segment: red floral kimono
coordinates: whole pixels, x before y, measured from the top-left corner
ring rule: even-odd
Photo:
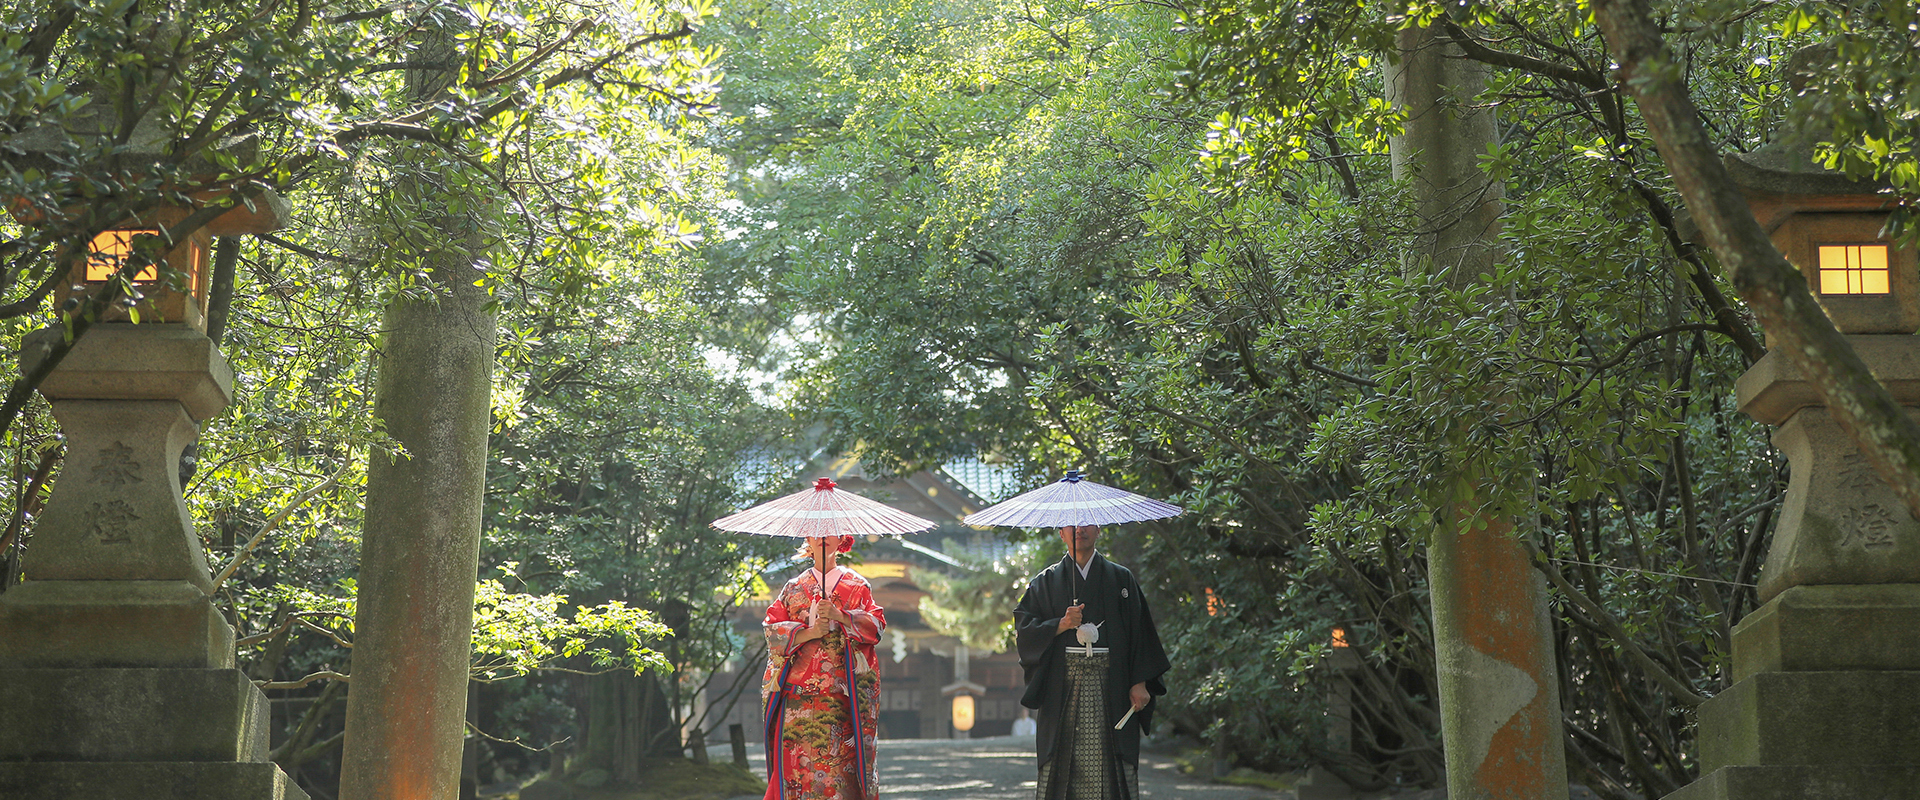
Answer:
[[[765,800],[877,800],[873,747],[877,734],[878,671],[874,648],[886,624],[883,610],[873,603],[871,587],[862,576],[838,566],[827,575],[827,596],[851,621],[844,629],[836,622],[827,635],[794,647],[791,641],[806,626],[814,600],[822,596],[820,574],[812,568],[786,583],[766,613],[764,628],[770,654],[762,685],[770,779]],[[852,660],[853,692],[850,698],[844,665]]]

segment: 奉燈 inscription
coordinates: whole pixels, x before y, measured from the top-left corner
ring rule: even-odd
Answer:
[[[1863,549],[1880,549],[1894,546],[1896,521],[1891,511],[1877,502],[1848,508],[1841,521],[1842,535],[1839,544],[1843,547],[1851,547]]]
[[[120,442],[115,442],[113,446],[102,448],[97,455],[97,461],[93,468],[90,478],[92,483],[116,486],[143,482],[140,476],[141,466],[134,458],[134,449]]]
[[[126,502],[121,500],[93,503],[91,512],[92,532],[102,545],[127,544],[132,541],[132,527],[140,518]]]

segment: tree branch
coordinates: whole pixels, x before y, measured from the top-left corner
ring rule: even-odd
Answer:
[[[1308,369],[1347,382],[1370,388],[1379,388],[1379,384],[1372,380],[1356,376],[1318,365],[1312,355],[1302,353],[1302,364]]]
[[[7,525],[4,535],[0,535],[0,560],[22,530],[27,517],[37,513],[42,504],[40,496],[54,466],[63,458],[65,451],[64,443],[56,440],[42,453],[41,458]],[[5,575],[0,575],[0,588],[4,588]]]
[[[217,592],[224,583],[249,556],[252,550],[270,533],[281,525],[294,511],[303,506],[315,496],[335,485],[352,468],[350,463],[322,482],[302,492],[275,513],[244,545],[214,579],[209,595]]]
[[[271,234],[262,233],[253,235],[261,240],[314,260],[351,265],[362,263],[349,258],[322,252],[309,248]]]
[[[1467,58],[1494,66],[1510,68],[1582,86],[1594,90],[1605,90],[1609,85],[1603,76],[1592,71],[1579,69],[1521,54],[1494,50],[1473,39],[1464,29],[1450,19],[1443,16],[1442,20],[1449,38],[1461,47]]]
[[[1719,326],[1715,323],[1687,323],[1640,334],[1630,339],[1612,356],[1604,360],[1584,362],[1547,359],[1533,359],[1541,362],[1570,367],[1581,367],[1597,372],[1606,370],[1618,364],[1631,354],[1638,346],[1648,341],[1677,333],[1693,331],[1719,331]]]
[[[423,126],[387,121],[364,123],[352,126],[335,135],[333,143],[342,147],[367,139],[377,137],[386,137],[416,140],[444,147],[449,144],[431,129]]]
[[[1658,193],[1641,181],[1628,179],[1629,184],[1633,187],[1665,234],[1669,247],[1691,267],[1688,278],[1713,316],[1720,324],[1722,333],[1732,339],[1742,352],[1748,367],[1766,354],[1766,348],[1721,292],[1708,267],[1695,247],[1681,239],[1678,224],[1672,209]]]
[[[1607,635],[1657,683],[1688,707],[1695,707],[1708,700],[1645,653],[1612,615],[1571,584],[1531,541],[1526,541],[1531,563],[1566,597],[1583,611],[1586,617],[1598,624]]]
[[[330,616],[340,618],[351,619],[348,615],[336,612],[312,611],[310,612],[296,612],[286,615],[277,626],[261,633],[248,636],[236,640],[235,645],[236,649],[247,647],[272,638],[291,628],[297,618],[304,621],[305,617],[323,617]],[[342,641],[343,645],[350,648],[351,644]],[[308,621],[307,626],[319,628]],[[336,635],[335,641],[340,641]]]
[[[516,80],[545,61],[561,48],[591,28],[596,19],[587,18],[579,21],[560,38],[540,48],[518,63],[507,68],[500,74],[477,84],[477,88],[490,88]]]
[[[350,682],[350,675],[328,670],[322,670],[293,681],[256,681],[255,686],[261,690],[280,689],[294,689],[301,688],[321,680],[328,680],[340,682]]]

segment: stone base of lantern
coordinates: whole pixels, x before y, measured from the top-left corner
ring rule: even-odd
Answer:
[[[1733,634],[1733,670],[1738,682],[1700,707],[1698,747],[1702,777],[1666,800],[1835,800],[1920,799],[1920,729],[1912,721],[1920,718],[1920,584],[1798,586],[1788,589],[1742,621]]]
[[[0,596],[0,797],[16,800],[105,800],[112,798],[234,800],[304,800],[305,796],[268,757],[267,701],[242,671],[233,668],[233,634],[200,589],[183,581],[29,581]]]
[[[1665,800],[1910,800],[1920,796],[1920,767],[1768,766],[1736,766],[1722,768],[1667,796]]]
[[[0,796],[13,800],[176,800],[222,800],[244,798],[252,800],[308,800],[308,795],[298,787],[274,763],[126,763],[102,764],[69,762],[61,763],[0,763]]]
[[[0,758],[20,761],[143,762],[147,761],[258,762],[267,760],[266,700],[241,671],[234,669],[34,669],[0,671],[0,706],[5,708],[6,725],[0,727]]]
[[[28,581],[0,595],[0,798],[19,800],[305,800],[305,796],[268,757],[267,699],[235,665],[234,633],[207,597],[213,588],[203,549],[181,496],[180,453],[197,435],[196,424],[218,412],[231,396],[232,372],[208,338],[185,325],[98,325],[89,331],[40,385],[67,437],[66,464],[37,523],[25,566]],[[21,358],[25,372],[36,368],[65,333],[51,328],[28,336]]]
[[[201,589],[185,581],[27,581],[0,596],[0,669],[126,667],[191,668],[224,668],[234,666],[234,640],[231,630]]]
[[[267,701],[243,672],[234,668],[233,633],[200,589],[186,581],[29,581],[0,596],[0,796],[12,800],[106,800],[110,798],[237,800],[304,800],[305,796],[268,757]]]

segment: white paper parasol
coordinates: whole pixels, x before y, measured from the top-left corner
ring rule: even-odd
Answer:
[[[1052,528],[1083,525],[1108,525],[1168,518],[1184,513],[1180,507],[1084,479],[1078,471],[1068,471],[1061,480],[1025,493],[968,516],[963,521],[970,525],[1033,528]]]
[[[839,536],[896,535],[930,530],[937,527],[937,523],[903,512],[850,492],[837,490],[833,479],[822,477],[810,488],[713,521],[711,525],[717,529],[754,534],[797,538]]]

